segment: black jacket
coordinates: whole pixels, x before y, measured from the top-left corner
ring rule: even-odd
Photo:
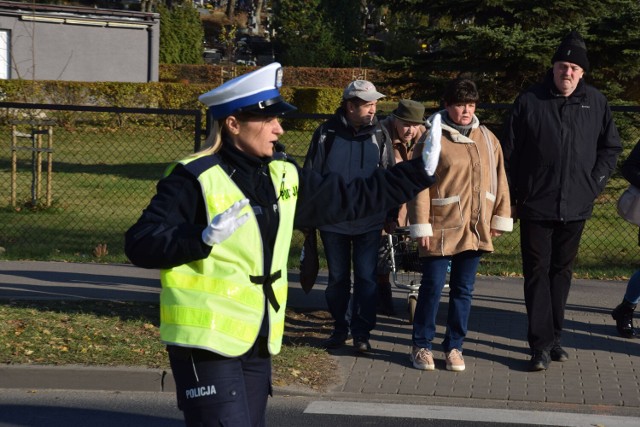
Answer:
[[[208,224],[203,197],[198,181],[182,167],[178,166],[157,184],[157,192],[137,222],[125,234],[125,253],[134,265],[147,268],[169,268],[207,257],[212,248],[202,242],[201,233]],[[434,179],[426,174],[422,160],[416,159],[401,164],[387,171],[379,169],[368,179],[357,179],[348,184],[337,174],[322,175],[312,170],[299,168],[299,191],[294,224],[296,228],[310,228],[357,218],[382,209],[386,210],[406,202],[412,198],[420,191],[433,183]],[[272,183],[265,172],[270,158],[262,159],[249,156],[232,147],[230,143],[225,143],[219,155],[227,172],[249,200],[255,212],[261,212],[257,216],[262,235],[264,254],[256,254],[264,259],[265,271],[269,271],[272,257],[273,244],[278,226],[279,217],[273,206],[277,198]]]
[[[595,198],[601,193],[616,165],[617,158],[622,149],[621,142],[607,100],[598,90],[581,80],[572,94],[567,97],[557,95],[551,70],[542,83],[534,85],[517,97],[507,124],[507,131],[502,141],[506,167],[510,188],[512,205],[517,205],[517,217],[533,220],[571,221],[588,219],[591,215]]]

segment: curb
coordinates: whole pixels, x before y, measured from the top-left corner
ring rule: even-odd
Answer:
[[[9,365],[0,368],[0,388],[15,389],[54,389],[77,390],[165,392],[175,393],[175,386],[171,372],[167,370],[123,367],[91,367],[67,365],[63,366],[21,365]]]

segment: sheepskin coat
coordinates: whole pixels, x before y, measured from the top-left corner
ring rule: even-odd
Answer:
[[[411,238],[430,236],[430,250],[420,247],[420,256],[449,256],[469,250],[494,251],[490,230],[511,231],[513,227],[510,210],[510,199],[501,146],[495,135],[485,128],[481,131],[478,119],[474,115],[471,130],[468,137],[442,122],[442,147],[438,165],[435,173],[436,181],[431,187],[420,192],[417,197],[408,204]],[[421,142],[415,147],[414,157],[420,155],[422,149]],[[493,153],[493,158],[495,174],[492,173],[489,146]],[[495,190],[491,190],[492,177],[495,177]],[[433,116],[426,123],[431,124]]]

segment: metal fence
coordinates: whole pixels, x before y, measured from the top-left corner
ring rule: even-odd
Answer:
[[[199,110],[180,110],[136,109],[0,103],[0,142],[0,259],[28,259],[96,262],[127,262],[123,252],[123,234],[136,220],[155,192],[155,185],[169,163],[194,151],[203,137],[204,124]],[[587,224],[575,270],[582,277],[626,277],[637,267],[640,253],[637,246],[638,228],[621,220],[615,212],[615,201],[627,184],[616,171],[603,194],[598,198],[593,217]],[[515,231],[496,239],[496,252],[484,257],[480,269],[481,273],[506,275],[520,274],[519,228],[516,223]],[[282,121],[286,132],[282,139],[290,156],[302,163],[313,131],[328,115],[293,114]],[[621,161],[640,138],[640,107],[614,107],[615,118],[623,138],[625,149]],[[498,136],[509,105],[479,105],[477,114]],[[295,232],[289,266],[295,267],[302,242],[302,234]]]

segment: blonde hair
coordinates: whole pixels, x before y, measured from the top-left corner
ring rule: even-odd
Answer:
[[[226,117],[213,122],[211,128],[206,138],[203,147],[197,152],[192,154],[187,158],[193,157],[197,157],[202,155],[206,155],[213,154],[219,151],[222,145],[222,131]]]
[[[222,135],[226,128],[226,121],[229,116],[213,121],[211,128],[205,140],[203,147],[197,152],[187,157],[189,158],[218,153],[217,152],[222,148],[223,140]],[[251,117],[255,117],[255,115],[244,113],[231,114],[239,122],[243,122],[247,120]],[[264,127],[264,119],[262,124]]]

